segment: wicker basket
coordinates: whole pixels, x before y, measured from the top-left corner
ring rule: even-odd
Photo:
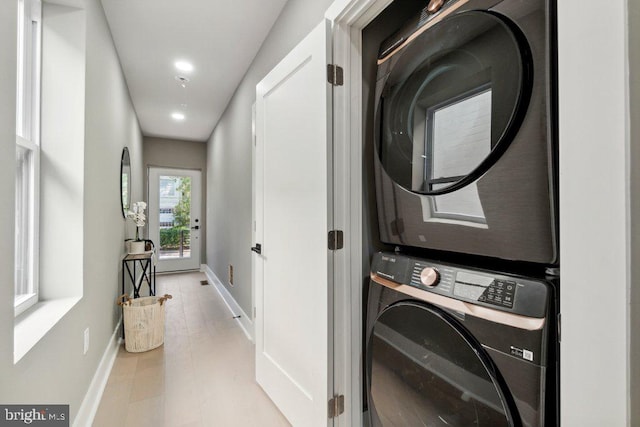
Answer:
[[[118,304],[123,307],[123,311],[125,347],[128,352],[142,352],[154,349],[162,345],[164,340],[164,327],[165,311],[164,302],[173,297],[167,294],[162,297],[158,297],[154,296],[131,299],[126,293],[119,298]]]

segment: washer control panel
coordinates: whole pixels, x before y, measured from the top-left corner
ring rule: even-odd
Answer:
[[[546,311],[548,292],[548,285],[543,281],[527,278],[502,274],[497,272],[464,268],[396,254],[378,253],[373,257],[372,272],[377,277],[430,292],[472,303],[528,316],[543,317]]]
[[[454,295],[477,301],[508,308],[512,308],[516,297],[517,282],[513,280],[500,279],[489,276],[478,274],[474,274],[460,271],[456,275],[454,290]]]

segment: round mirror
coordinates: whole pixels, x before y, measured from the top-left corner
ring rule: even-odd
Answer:
[[[130,198],[131,180],[131,169],[129,151],[127,147],[125,147],[122,152],[121,161],[120,187],[121,191],[121,204],[123,217],[126,218],[126,213],[130,208],[131,202]]]

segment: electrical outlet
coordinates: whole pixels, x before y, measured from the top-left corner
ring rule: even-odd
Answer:
[[[229,265],[229,284],[231,285],[235,284],[233,282],[233,266],[231,265]]]
[[[86,355],[89,349],[90,337],[90,333],[89,328],[86,328],[84,331],[84,354]]]

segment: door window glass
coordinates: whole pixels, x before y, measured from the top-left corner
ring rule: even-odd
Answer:
[[[456,328],[439,314],[424,307],[408,303],[399,303],[384,311],[375,324],[369,344],[371,399],[378,417],[383,426],[443,426],[506,427],[512,426],[510,413],[505,405],[502,393],[480,358],[481,348],[474,348]]]
[[[159,200],[158,219],[160,238],[159,258],[164,259],[190,258],[191,254],[190,226],[191,222],[191,178],[187,176],[170,176],[160,175],[159,180]]]
[[[428,194],[442,194],[470,183],[489,167],[500,153],[499,146],[504,149],[513,137],[527,104],[530,91],[529,54],[516,33],[502,18],[485,12],[472,11],[462,13],[446,19],[416,37],[407,47],[386,59],[379,70],[390,69],[389,75],[384,76],[379,105],[377,145],[379,158],[387,174],[396,182],[408,190]]]

